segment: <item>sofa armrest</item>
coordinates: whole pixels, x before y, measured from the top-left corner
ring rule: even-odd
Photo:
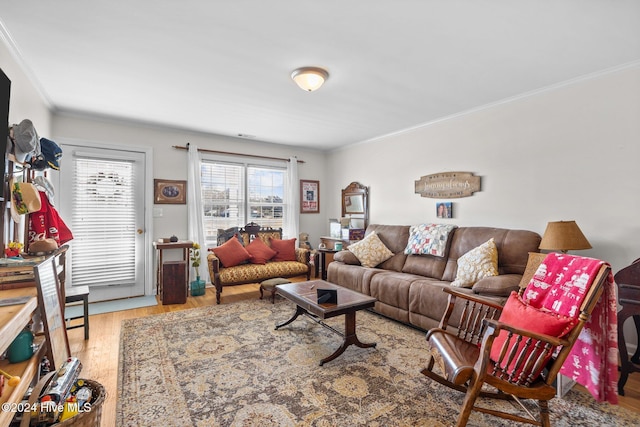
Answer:
[[[308,266],[310,266],[310,250],[305,248],[296,248],[296,260]]]
[[[347,250],[343,250],[334,254],[333,260],[335,261],[342,262],[345,264],[354,265],[361,265],[361,264],[357,257],[351,252]]]
[[[496,276],[492,276],[481,279],[473,285],[472,289],[475,294],[490,296],[508,297],[512,291],[518,291],[522,275],[518,274],[504,274]]]
[[[213,252],[209,252],[207,256],[207,263],[210,275],[211,278],[215,277],[215,274],[219,273],[220,265],[220,261],[217,257]]]

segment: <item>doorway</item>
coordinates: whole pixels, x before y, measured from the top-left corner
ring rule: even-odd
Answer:
[[[149,282],[148,249],[150,245],[146,232],[148,219],[145,214],[148,197],[147,166],[150,153],[145,150],[114,148],[100,148],[70,144],[61,144],[64,154],[59,176],[60,200],[59,211],[74,235],[67,260],[67,287],[86,285],[90,287],[90,302],[118,299],[145,295],[145,290],[150,290]]]

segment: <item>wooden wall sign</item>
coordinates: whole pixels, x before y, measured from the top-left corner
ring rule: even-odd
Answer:
[[[475,176],[469,172],[444,172],[425,176],[422,176],[420,180],[415,181],[415,193],[419,194],[423,197],[444,199],[451,198],[471,197],[475,191],[480,191],[480,185],[481,181],[479,176]]]

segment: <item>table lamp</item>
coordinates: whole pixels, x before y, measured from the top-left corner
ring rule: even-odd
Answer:
[[[567,253],[568,250],[580,250],[593,248],[590,244],[578,226],[575,221],[554,221],[548,223],[540,244],[538,249]]]

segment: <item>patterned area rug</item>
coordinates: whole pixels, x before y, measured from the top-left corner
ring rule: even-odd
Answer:
[[[446,426],[454,424],[464,396],[426,378],[419,371],[425,366],[428,350],[424,333],[368,312],[357,312],[358,335],[362,342],[376,342],[378,347],[363,349],[352,346],[335,360],[319,367],[319,360],[333,353],[343,338],[304,316],[276,331],[274,325],[289,318],[294,310],[293,304],[278,299],[275,305],[258,300],[194,309],[123,321],[120,343],[117,418],[117,426]],[[564,398],[551,401],[551,420],[553,426],[609,426],[640,425],[640,416],[608,404],[598,404],[587,394],[571,391]],[[512,426],[516,423],[473,412],[469,426]],[[343,317],[328,321],[334,328],[343,329]],[[489,405],[511,408],[511,403],[490,401]]]

